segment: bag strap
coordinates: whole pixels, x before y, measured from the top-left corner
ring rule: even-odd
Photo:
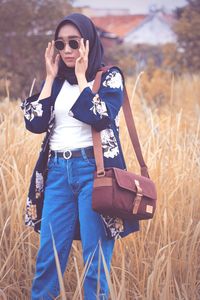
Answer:
[[[135,153],[140,166],[142,176],[149,177],[148,170],[143,157],[139,140],[135,125],[135,124],[132,113],[129,99],[127,91],[125,84],[124,85],[124,101],[122,107],[129,134]],[[97,170],[97,176],[100,177],[105,175],[105,172],[103,159],[103,155],[101,143],[101,139],[100,132],[97,132],[92,126],[92,133],[94,150],[94,154],[96,162]],[[101,69],[101,70],[97,72],[94,83],[92,89],[93,93],[97,93],[100,87],[102,74],[112,67],[113,66],[106,66]]]

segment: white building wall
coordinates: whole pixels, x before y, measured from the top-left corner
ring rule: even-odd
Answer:
[[[132,31],[125,36],[124,41],[129,43],[136,44],[144,44],[142,43],[154,45],[169,43],[176,43],[176,36],[168,24],[164,21],[158,16],[152,16],[154,17],[150,17],[140,25]]]

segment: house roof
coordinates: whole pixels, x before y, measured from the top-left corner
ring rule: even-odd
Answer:
[[[92,20],[96,26],[105,30],[105,31],[115,33],[117,36],[122,37],[126,36],[128,32],[129,32],[139,25],[147,16],[145,15],[107,15],[105,16],[97,17],[95,16],[91,17]]]
[[[149,14],[139,25],[134,28],[124,37],[124,41],[133,44],[141,44],[145,43],[154,45],[161,44],[170,43],[174,43],[176,42],[176,38],[175,34],[171,28],[171,26],[174,22],[176,20],[172,17],[174,16],[164,14],[161,12],[156,12],[158,13]]]

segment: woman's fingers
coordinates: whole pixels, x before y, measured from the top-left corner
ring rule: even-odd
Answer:
[[[45,52],[45,57],[49,56],[49,46],[50,44],[49,41],[46,49]]]
[[[85,54],[86,49],[84,43],[84,39],[82,38],[81,37],[80,46],[79,50],[81,55],[84,56]]]
[[[89,40],[86,40],[86,44],[84,44],[84,39],[82,39],[81,38],[79,51],[80,55],[80,59],[77,61],[81,61],[81,59],[82,57],[84,61],[88,60],[89,48]]]
[[[85,56],[86,54],[88,58],[89,50],[89,40],[86,40],[85,54]]]
[[[84,48],[83,53],[84,51],[83,57],[85,61],[88,60],[89,50],[89,40],[86,40],[86,43],[85,46],[83,42],[83,46]]]
[[[84,55],[84,46],[83,39],[81,39],[80,43],[79,54],[80,52],[80,57],[83,57]]]
[[[60,59],[60,54],[57,54],[55,58],[55,65],[57,65],[57,67]]]
[[[54,51],[54,41],[50,42],[49,41],[46,49],[45,54],[46,57],[51,59],[53,57]]]
[[[53,79],[56,76],[58,69],[59,62],[60,56],[61,55],[57,54],[54,60],[54,41],[50,41],[52,42],[49,42],[45,51],[45,57],[46,67],[46,71],[47,75],[53,76]]]
[[[53,58],[54,52],[54,43],[55,43],[53,39],[52,42],[50,44],[50,54]]]

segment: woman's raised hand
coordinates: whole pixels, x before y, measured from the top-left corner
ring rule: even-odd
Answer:
[[[46,78],[45,83],[39,96],[38,100],[43,100],[47,98],[51,95],[52,85],[55,78],[57,74],[58,70],[59,59],[60,55],[58,53],[55,58],[54,60],[54,41],[50,42],[49,42],[47,47],[45,51],[45,55],[46,73]]]
[[[89,46],[89,40],[86,40],[86,45],[84,45],[83,37],[80,42],[80,46],[79,50],[80,56],[77,58],[75,66],[75,72],[77,79],[82,77],[83,75],[84,77],[87,70],[88,66],[88,62]]]
[[[56,77],[58,70],[58,68],[60,56],[61,55],[57,54],[54,60],[54,41],[50,42],[49,42],[47,47],[45,51],[45,59],[46,69],[47,77],[49,77],[53,79]]]

